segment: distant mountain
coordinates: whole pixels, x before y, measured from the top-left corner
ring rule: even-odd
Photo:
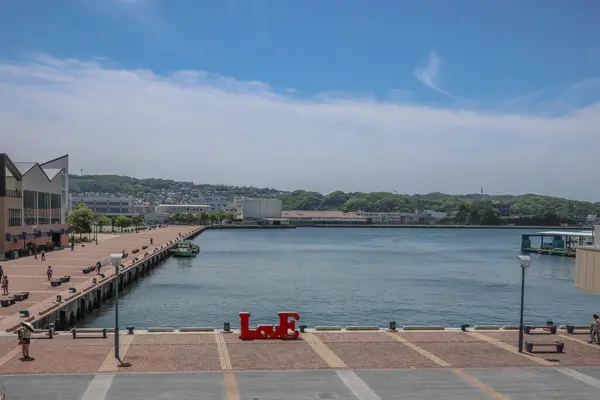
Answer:
[[[120,195],[124,196],[131,195],[137,198],[147,198],[148,196],[163,197],[170,194],[196,197],[210,195],[239,195],[261,197],[283,196],[289,193],[269,188],[241,187],[224,185],[196,184],[192,182],[183,182],[171,180],[150,178],[145,180],[126,176],[114,175],[69,175],[70,193],[98,193],[112,195]]]

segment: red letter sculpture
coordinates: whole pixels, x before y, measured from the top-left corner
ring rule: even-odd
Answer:
[[[295,321],[300,319],[299,313],[294,312],[279,312],[280,326],[266,325],[260,325],[254,330],[249,329],[249,323],[250,313],[241,311],[240,316],[241,333],[239,337],[241,340],[284,339],[297,339],[299,335],[299,331],[295,329]]]

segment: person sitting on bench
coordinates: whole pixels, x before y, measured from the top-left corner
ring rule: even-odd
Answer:
[[[592,342],[596,341],[596,343],[600,345],[600,320],[598,315],[594,313],[593,317],[593,321],[591,325],[590,326],[590,334],[589,343],[594,343]]]

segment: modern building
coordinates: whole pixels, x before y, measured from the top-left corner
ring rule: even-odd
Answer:
[[[33,162],[13,162],[7,154],[0,153],[0,167],[4,172],[3,177],[0,181],[0,210],[2,216],[0,226],[0,259],[12,258],[15,251],[25,253],[37,246],[53,247],[68,244],[68,227],[66,217],[68,206],[68,187],[69,159],[67,155],[43,163]]]
[[[132,196],[121,197],[115,196],[78,195],[71,195],[71,206],[75,208],[78,204],[83,203],[93,211],[93,212],[104,215],[117,216],[129,216],[138,215],[134,209],[134,197]]]
[[[240,219],[245,221],[250,220],[258,220],[272,218],[282,218],[283,202],[278,199],[269,199],[261,198],[255,199],[251,198],[239,197],[234,199],[234,204],[236,219]]]
[[[286,210],[281,213],[281,217],[289,220],[291,224],[298,225],[334,224],[366,224],[371,223],[372,219],[368,216],[360,215],[357,213],[347,213],[339,211],[290,211]]]
[[[210,212],[210,206],[206,205],[201,205],[179,204],[160,204],[155,207],[155,211],[157,215],[168,215],[182,213],[190,213],[194,214],[202,212]]]
[[[575,286],[578,289],[598,294],[600,294],[600,225],[594,225],[594,240],[593,245],[577,248],[576,253]]]

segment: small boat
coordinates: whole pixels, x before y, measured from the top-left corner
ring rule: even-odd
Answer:
[[[199,246],[198,246],[186,241],[181,241],[176,246],[172,253],[176,257],[193,257],[197,255],[199,251]]]

